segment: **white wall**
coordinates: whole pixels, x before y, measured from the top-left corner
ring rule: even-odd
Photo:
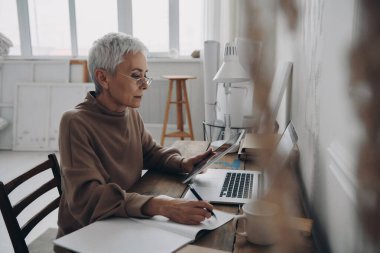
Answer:
[[[297,0],[299,13],[298,20],[298,27],[296,32],[289,31],[282,13],[278,12],[277,29],[277,61],[290,59],[294,61],[293,74],[293,85],[291,97],[291,118],[294,122],[299,138],[298,145],[300,150],[302,174],[311,206],[317,214],[322,226],[322,231],[326,234],[332,252],[361,252],[365,251],[362,237],[356,215],[356,167],[360,137],[362,133],[362,129],[349,94],[349,50],[357,33],[358,9],[356,0],[332,0],[309,1]]]
[[[42,124],[39,128],[36,116],[41,116],[41,110],[33,107],[45,105],[52,108],[59,108],[59,112],[64,108],[72,108],[73,99],[65,99],[59,96],[55,90],[61,90],[62,96],[70,96],[70,90],[79,103],[83,100],[78,98],[78,89],[73,87],[72,83],[81,81],[82,74],[79,66],[69,66],[69,59],[43,60],[0,59],[0,116],[11,122],[6,128],[0,131],[0,149],[39,150],[57,150],[56,139],[57,131],[53,130],[58,126],[61,115],[53,115],[53,122]],[[154,78],[153,84],[145,93],[142,105],[139,109],[147,128],[151,131],[156,140],[160,141],[166,99],[168,91],[168,81],[160,77],[165,74],[178,74],[195,75],[197,79],[189,80],[187,85],[194,135],[197,140],[203,140],[203,133],[202,122],[204,118],[204,103],[202,62],[198,59],[148,59],[150,77]],[[171,106],[169,124],[175,124],[175,106]],[[179,139],[173,138],[166,138],[165,146]],[[24,125],[14,125],[15,120]],[[15,89],[23,83],[23,89]],[[28,135],[29,141],[21,140]],[[173,125],[170,125],[168,131],[173,130]],[[47,139],[51,139],[53,144],[49,144]],[[26,105],[21,108],[17,106],[22,104]],[[27,122],[34,122],[32,127]],[[23,114],[18,116],[17,111]],[[54,93],[55,99],[51,99]],[[23,99],[24,103],[20,103]]]

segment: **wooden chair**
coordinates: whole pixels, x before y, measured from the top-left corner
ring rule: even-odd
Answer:
[[[4,185],[4,183],[0,181],[0,208],[9,234],[15,253],[23,252],[29,252],[25,239],[29,233],[41,220],[58,207],[62,193],[61,188],[60,167],[55,154],[49,154],[47,160],[21,175]],[[54,177],[49,181],[43,184],[37,189],[31,193],[27,193],[25,197],[21,199],[18,203],[12,205],[8,195],[23,183],[27,181],[34,176],[51,168]],[[47,205],[30,219],[21,227],[18,220],[18,215],[35,200],[47,192],[56,187],[59,193],[59,196]]]
[[[186,85],[186,80],[192,79],[196,79],[196,76],[176,75],[165,75],[161,77],[169,80],[169,88],[167,100],[166,105],[163,127],[161,138],[161,145],[164,146],[164,141],[166,137],[170,137],[181,138],[182,141],[185,138],[189,138],[194,141],[194,137],[189,102]],[[170,133],[166,133],[168,123],[170,107],[171,104],[175,104],[177,111],[177,131]],[[185,105],[189,129],[189,132],[184,132],[183,104]],[[172,101],[172,94],[174,82],[176,85],[176,99]]]

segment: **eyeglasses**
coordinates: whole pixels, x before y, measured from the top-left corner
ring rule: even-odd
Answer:
[[[148,88],[151,84],[153,79],[151,78],[145,77],[141,77],[137,78],[121,73],[120,73],[121,75],[129,78],[134,80],[140,89],[144,84],[146,84]]]

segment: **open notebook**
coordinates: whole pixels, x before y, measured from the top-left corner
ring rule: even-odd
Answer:
[[[72,233],[55,240],[54,243],[59,246],[78,252],[87,253],[121,252],[158,253],[165,253],[172,252],[190,242],[194,241],[198,234],[202,231],[216,229],[229,221],[236,215],[213,209],[217,218],[210,218],[198,225],[184,225],[173,222],[162,216],[155,216],[150,219],[120,218],[113,218],[95,222]]]

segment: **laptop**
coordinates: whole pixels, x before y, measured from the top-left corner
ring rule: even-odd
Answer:
[[[205,173],[201,174],[199,172],[187,177],[183,182],[186,183],[190,183],[195,190],[203,199],[212,203],[235,204],[243,204],[252,199],[258,199],[263,195],[265,188],[269,187],[269,182],[264,180],[264,174],[260,171],[235,170],[215,169],[209,169]],[[298,138],[292,123],[290,122],[281,137],[271,158],[271,163],[276,164],[276,169],[279,170],[283,168],[290,155],[292,150],[296,143]],[[184,197],[186,199],[196,199],[196,198],[191,191],[187,191]],[[212,163],[207,163],[207,167]],[[273,170],[270,174],[273,175]],[[203,167],[202,171],[206,169]],[[274,166],[268,166],[272,168]]]

